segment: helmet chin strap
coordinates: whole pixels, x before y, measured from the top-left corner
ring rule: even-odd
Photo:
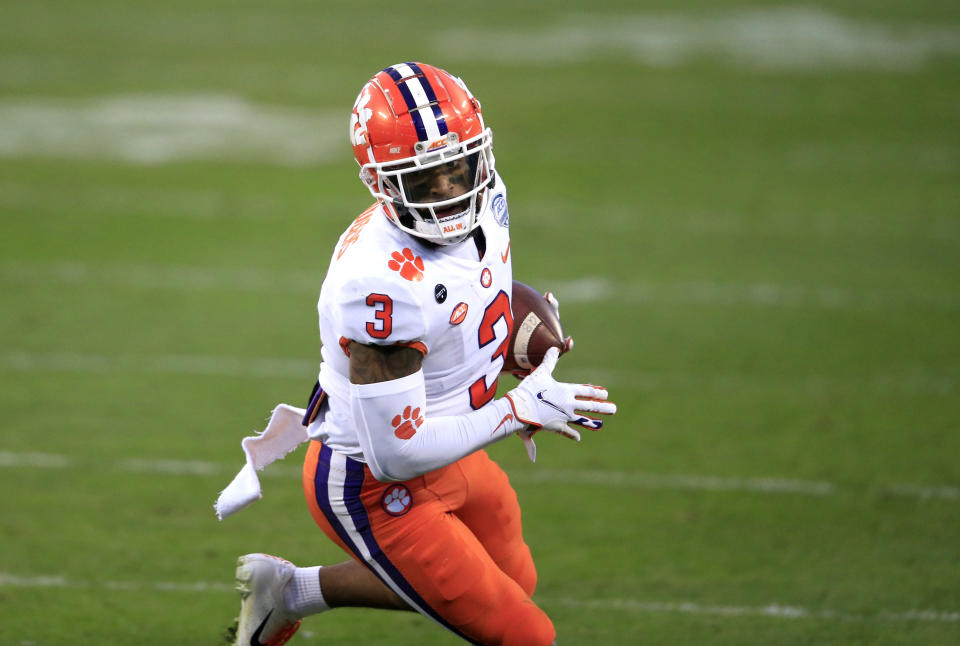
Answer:
[[[431,237],[431,241],[436,244],[445,245],[457,244],[467,239],[473,231],[479,228],[479,218],[487,203],[486,200],[489,194],[490,185],[471,196],[469,200],[468,207],[459,213],[456,218],[450,217],[446,218],[446,222],[457,221],[464,221],[465,231],[444,238],[439,232],[439,227],[443,225],[434,219],[422,220],[414,219],[415,225],[418,231]],[[421,224],[424,228],[420,228]]]
[[[446,218],[443,222],[432,219],[420,219],[414,218],[414,228],[419,234],[435,244],[445,245],[456,244],[464,240],[473,229],[474,205],[472,204],[468,208],[456,215]],[[447,236],[443,236],[441,227],[462,224],[463,229],[458,233]]]

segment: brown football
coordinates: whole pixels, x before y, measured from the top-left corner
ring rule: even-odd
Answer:
[[[540,364],[546,351],[551,347],[557,347],[564,353],[565,336],[560,322],[553,307],[539,291],[521,282],[514,280],[512,288],[512,302],[513,328],[503,368],[503,372],[527,371],[531,370]]]

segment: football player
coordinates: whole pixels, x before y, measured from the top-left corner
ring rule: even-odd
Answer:
[[[239,558],[237,577],[242,599],[236,643],[278,645],[290,638],[304,616],[342,606],[414,610],[471,643],[522,646],[547,646],[557,637],[551,620],[531,599],[538,575],[522,536],[518,499],[503,471],[486,454],[483,447],[515,433],[545,429],[579,440],[579,434],[569,423],[597,429],[603,422],[581,413],[615,414],[616,408],[602,387],[555,382],[552,375],[559,351],[551,348],[541,365],[502,398],[495,397],[513,323],[511,309],[512,271],[506,186],[495,170],[491,131],[484,123],[479,103],[459,78],[433,66],[413,62],[393,65],[376,74],[363,87],[352,110],[349,133],[362,180],[377,201],[348,227],[334,249],[318,302],[322,357],[318,382],[304,421],[311,441],[303,466],[303,486],[309,509],[320,529],[353,559],[336,565],[299,568],[281,558],[252,553]]]

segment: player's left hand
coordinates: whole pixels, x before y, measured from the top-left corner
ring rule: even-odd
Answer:
[[[565,383],[556,381],[552,375],[559,357],[559,350],[552,346],[547,351],[541,364],[515,388],[506,394],[512,406],[517,419],[535,428],[552,431],[576,441],[580,441],[580,432],[569,424],[599,431],[603,425],[602,419],[588,416],[584,412],[611,415],[616,413],[616,405],[608,400],[608,392],[604,388],[588,384]]]
[[[606,389],[586,384],[571,384],[558,382],[551,376],[559,357],[559,350],[555,347],[548,350],[541,365],[522,381],[520,385],[507,394],[517,418],[529,425],[516,433],[523,440],[529,459],[536,462],[536,447],[532,436],[541,429],[552,431],[578,442],[581,438],[579,431],[569,424],[573,424],[598,431],[604,425],[601,419],[579,414],[578,410],[608,415],[616,413],[616,405],[607,399],[608,395]]]

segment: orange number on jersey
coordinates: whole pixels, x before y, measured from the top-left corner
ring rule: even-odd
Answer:
[[[374,307],[383,306],[375,310],[374,315],[375,320],[371,322],[366,322],[366,331],[371,337],[381,339],[387,338],[391,334],[392,328],[392,300],[388,295],[375,293],[371,293],[366,299],[366,305]]]
[[[478,332],[478,343],[480,349],[488,345],[496,339],[495,325],[501,319],[505,320],[507,327],[506,335],[501,343],[497,347],[491,358],[491,363],[501,356],[505,359],[512,330],[513,322],[511,305],[507,294],[501,290],[486,309],[482,318]],[[470,386],[470,402],[473,409],[478,409],[493,399],[496,393],[498,381],[495,377],[492,385],[487,386],[484,376]]]
[[[375,211],[378,203],[369,208],[359,216],[355,220],[348,229],[343,238],[341,246],[337,254],[337,259],[343,256],[349,246],[358,240],[361,231],[365,225],[369,222]]]

